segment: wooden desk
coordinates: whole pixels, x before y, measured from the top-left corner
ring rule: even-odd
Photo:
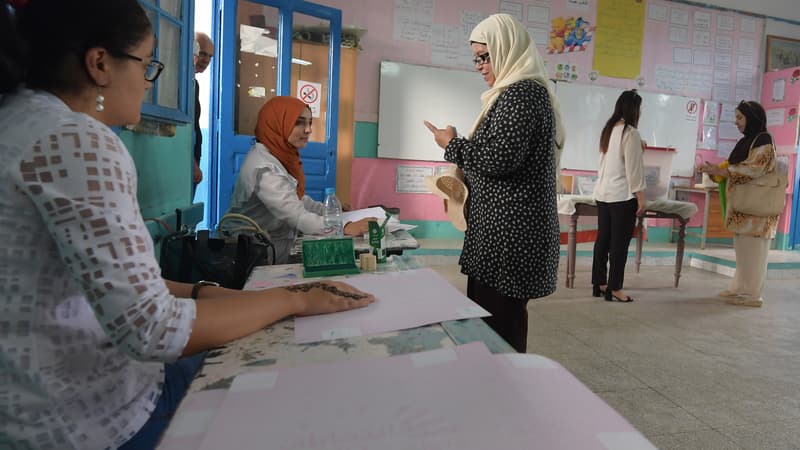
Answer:
[[[707,237],[718,238],[732,238],[734,234],[726,229],[722,216],[721,205],[719,201],[719,189],[715,187],[673,187],[671,198],[675,199],[678,192],[695,193],[704,195],[704,204],[701,231],[700,233],[687,233],[688,236],[700,237],[700,248],[705,250]]]
[[[667,212],[657,209],[664,201],[647,203],[649,208],[653,205],[653,209],[647,209],[643,217],[638,218],[636,228],[637,243],[636,250],[636,272],[640,270],[642,250],[642,241],[644,219],[651,218],[661,218],[677,220],[679,224],[674,277],[674,287],[678,287],[681,274],[685,243],[685,227],[694,212],[686,212],[682,214]],[[597,207],[591,198],[572,198],[568,200],[574,205],[574,211],[570,215],[567,250],[567,265],[566,288],[574,288],[574,284],[576,260],[576,240],[577,224],[579,216],[597,216]],[[572,208],[566,208],[567,200],[559,199],[559,214]],[[696,207],[688,209],[696,212]]]

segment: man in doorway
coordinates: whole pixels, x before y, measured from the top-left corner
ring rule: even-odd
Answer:
[[[194,158],[193,181],[194,187],[203,180],[203,173],[199,166],[202,152],[202,134],[199,119],[200,121],[201,108],[199,98],[199,85],[195,78],[195,120],[194,127],[195,131],[194,146]],[[210,38],[207,34],[200,32],[195,32],[195,44],[194,65],[196,74],[204,72],[208,66],[214,53],[214,45]]]

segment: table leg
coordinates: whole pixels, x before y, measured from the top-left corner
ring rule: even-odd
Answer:
[[[678,236],[676,255],[675,270],[675,276],[674,274],[675,282],[674,287],[677,288],[679,284],[679,280],[681,275],[682,265],[684,253],[685,241],[685,237],[686,233],[685,230],[689,220],[688,218],[680,218],[680,226]]]
[[[706,239],[708,227],[708,220],[710,204],[711,192],[708,190],[706,190],[705,195],[704,209],[703,218],[703,223],[701,229],[701,239],[700,248],[705,250]]]
[[[643,230],[644,217],[638,217],[637,220],[636,230],[637,232],[636,255],[636,272],[639,273],[640,269],[642,252],[643,240],[642,236]]]
[[[576,232],[577,228],[578,214],[576,213],[570,216],[569,228],[568,231],[567,265],[566,288],[574,288],[576,256]]]

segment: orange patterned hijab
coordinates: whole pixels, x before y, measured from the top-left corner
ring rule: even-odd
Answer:
[[[267,101],[262,107],[258,115],[255,131],[256,140],[267,148],[269,152],[279,160],[284,167],[297,181],[297,194],[299,199],[303,198],[305,190],[305,178],[298,149],[289,144],[288,139],[301,112],[308,107],[305,103],[295,97],[285,96],[276,96]]]

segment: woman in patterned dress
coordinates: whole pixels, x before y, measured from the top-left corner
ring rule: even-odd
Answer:
[[[763,303],[762,294],[766,278],[767,258],[770,242],[775,236],[780,215],[767,216],[763,217],[746,214],[734,210],[729,206],[726,212],[726,228],[734,233],[734,247],[736,262],[735,273],[728,289],[721,291],[718,295],[726,299],[726,303],[743,306],[761,307]],[[734,186],[748,183],[754,179],[776,173],[776,152],[771,135],[767,132],[765,111],[759,103],[752,101],[742,101],[735,110],[735,124],[744,137],[738,141],[726,162],[721,165],[705,164],[699,170],[713,176],[727,178],[726,193],[729,199],[728,204],[732,203],[731,197],[735,195]]]
[[[0,296],[0,447],[20,449],[153,449],[202,361],[202,351],[252,333],[284,317],[295,314],[314,314],[367,306],[374,298],[343,283],[317,282],[304,293],[296,287],[246,292],[162,280],[150,237],[137,204],[137,170],[126,148],[110,127],[139,122],[142,98],[165,66],[153,59],[154,37],[149,19],[137,0],[20,0],[15,13],[0,0]]]
[[[493,315],[484,321],[519,352],[526,352],[528,322],[527,301],[553,294],[556,288],[559,253],[559,227],[556,202],[556,183],[560,152],[563,147],[564,135],[558,104],[549,86],[548,76],[541,57],[527,30],[510,14],[494,14],[481,22],[471,31],[470,40],[475,66],[490,88],[481,95],[482,109],[468,137],[458,137],[452,125],[441,130],[426,122],[438,145],[445,150],[444,158],[463,170],[469,191],[466,207],[467,225],[460,262],[462,273],[468,276],[467,295]]]

